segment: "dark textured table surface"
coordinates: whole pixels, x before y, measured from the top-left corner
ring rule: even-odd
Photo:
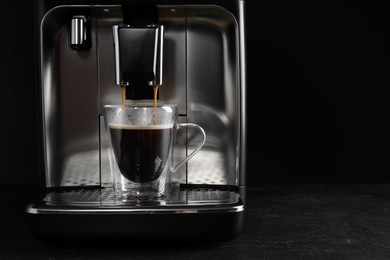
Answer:
[[[2,184],[0,193],[3,203],[0,210],[1,217],[0,226],[0,259],[390,259],[390,184],[269,184],[253,187],[249,186],[246,208],[244,229],[236,239],[214,245],[198,245],[132,246],[79,246],[47,245],[38,241],[30,234],[24,210],[25,205],[31,201],[31,189],[24,187],[13,187]]]

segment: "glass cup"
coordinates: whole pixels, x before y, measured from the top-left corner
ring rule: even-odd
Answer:
[[[147,199],[157,199],[165,196],[169,189],[171,176],[200,150],[204,144],[206,139],[206,134],[202,127],[193,123],[178,123],[178,108],[176,105],[150,106],[134,106],[106,105],[104,108],[104,115],[105,125],[109,138],[109,155],[110,169],[113,182],[113,187],[116,195],[124,199],[136,200]],[[183,127],[194,128],[198,129],[202,137],[200,144],[186,157],[176,165],[173,165],[173,152],[177,131]]]

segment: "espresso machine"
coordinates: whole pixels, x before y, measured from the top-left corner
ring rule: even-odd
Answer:
[[[35,0],[37,80],[39,133],[40,171],[39,175],[42,185],[42,194],[25,207],[31,230],[38,239],[46,241],[172,241],[226,241],[235,238],[243,228],[245,207],[246,167],[246,124],[245,16],[243,0],[77,0]],[[104,126],[102,108],[108,104],[147,104],[154,101],[152,85],[159,85],[157,100],[159,104],[177,104],[179,109],[179,121],[184,122],[193,122],[202,126],[208,136],[204,146],[174,177],[175,184],[167,197],[145,201],[120,201],[113,192],[107,152],[107,133]],[[199,140],[190,130],[181,132],[176,141],[174,159],[179,160],[188,155]]]

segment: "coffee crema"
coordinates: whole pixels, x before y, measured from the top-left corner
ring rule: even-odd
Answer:
[[[169,149],[171,145],[171,141],[173,130],[173,124],[155,125],[129,125],[109,124],[109,128],[111,137],[114,154],[118,165],[121,172],[124,177],[133,182],[140,183],[145,183],[153,181],[159,178],[165,167],[169,154]]]

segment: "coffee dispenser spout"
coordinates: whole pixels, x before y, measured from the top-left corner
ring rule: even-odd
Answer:
[[[163,83],[162,77],[163,63],[163,49],[164,29],[163,25],[156,24],[142,25],[136,25],[120,24],[113,26],[113,33],[114,43],[116,79],[115,84],[119,86],[128,86],[134,88],[136,87],[162,85]],[[130,99],[139,99],[136,97],[130,97]]]
[[[135,82],[144,82],[150,85],[162,85],[162,58],[163,36],[163,26],[154,24],[143,26],[134,26],[123,24],[113,26],[115,56],[116,78],[116,85],[121,85],[123,84],[130,85]]]

